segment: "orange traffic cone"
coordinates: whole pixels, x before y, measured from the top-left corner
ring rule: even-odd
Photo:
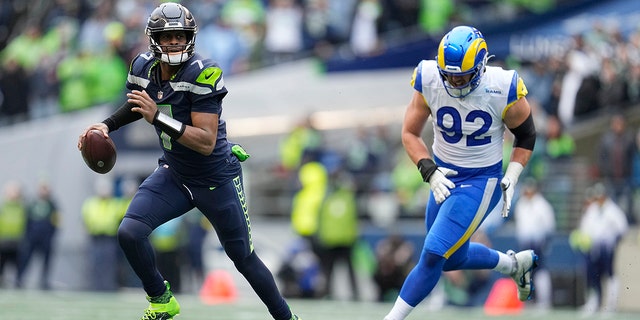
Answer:
[[[207,304],[217,304],[234,302],[237,297],[237,290],[230,273],[224,270],[214,270],[207,275],[200,290],[200,297],[203,302]]]
[[[506,278],[501,278],[495,282],[484,304],[484,310],[487,315],[512,315],[520,313],[524,307],[524,303],[517,298],[517,288],[515,283],[513,280]]]

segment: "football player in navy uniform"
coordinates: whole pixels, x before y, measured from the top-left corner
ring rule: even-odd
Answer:
[[[416,67],[411,81],[414,91],[405,113],[402,131],[402,141],[406,151],[431,189],[426,211],[426,236],[419,260],[405,280],[394,306],[384,320],[403,320],[435,287],[443,271],[467,269],[492,269],[510,276],[517,282],[519,300],[528,300],[532,291],[531,274],[536,265],[537,255],[531,250],[502,253],[469,240],[482,222],[494,209],[506,217],[509,211],[516,183],[523,168],[529,161],[534,145],[536,134],[530,107],[526,99],[527,89],[516,71],[486,65],[489,56],[486,42],[480,31],[470,26],[458,26],[447,33],[440,42],[435,60],[423,60]],[[504,127],[509,129],[515,136],[510,162],[503,176],[502,169]],[[431,153],[420,135],[429,117],[433,118],[434,139]]]
[[[291,310],[279,291],[271,273],[254,251],[246,195],[244,191],[241,164],[242,155],[232,153],[232,146],[227,139],[225,121],[221,119],[222,101],[227,93],[220,68],[216,63],[197,54],[194,49],[197,26],[195,19],[187,8],[177,3],[163,3],[152,11],[145,30],[150,42],[150,51],[139,55],[132,60],[127,80],[127,102],[104,121],[88,126],[79,137],[78,146],[79,150],[87,132],[92,129],[99,129],[106,135],[122,126],[142,118],[155,128],[163,153],[154,172],[142,183],[132,200],[118,230],[118,240],[131,266],[141,281],[150,303],[142,319],[172,319],[181,310],[169,286],[156,267],[154,251],[148,239],[149,234],[160,225],[197,207],[212,224],[225,251],[237,269],[248,281],[275,320],[291,320],[299,319]]]

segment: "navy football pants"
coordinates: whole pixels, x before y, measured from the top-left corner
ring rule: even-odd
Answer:
[[[217,188],[186,186],[178,181],[167,167],[159,166],[142,184],[132,200],[118,231],[118,240],[131,266],[142,282],[144,289],[150,297],[164,293],[163,277],[156,268],[155,255],[148,237],[153,230],[162,224],[187,212],[196,206],[212,224],[226,253],[240,273],[244,276],[275,319],[289,319],[290,313],[288,306],[280,294],[271,273],[254,252],[250,233],[251,229],[241,175]]]

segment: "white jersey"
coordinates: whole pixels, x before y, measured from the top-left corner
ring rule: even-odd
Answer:
[[[527,90],[522,80],[515,70],[505,70],[499,67],[487,66],[478,87],[464,98],[453,98],[447,93],[438,70],[436,60],[422,60],[414,71],[411,83],[414,88],[422,94],[431,111],[431,116],[434,120],[434,140],[432,149],[435,156],[446,163],[465,168],[480,168],[494,165],[503,159],[503,143],[505,126],[503,120],[506,110],[520,98],[527,94]]]
[[[594,244],[604,245],[612,249],[616,243],[616,239],[624,235],[628,228],[628,222],[625,214],[619,206],[609,198],[601,205],[596,201],[592,202],[585,210],[579,226],[580,231],[588,235]]]
[[[516,203],[514,210],[514,214],[516,230],[516,235],[519,241],[526,243],[531,242],[541,244],[555,231],[555,213],[551,204],[540,193],[536,193],[531,197],[521,196]]]

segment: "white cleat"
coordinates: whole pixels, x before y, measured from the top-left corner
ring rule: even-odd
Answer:
[[[505,253],[514,259],[516,266],[514,273],[510,275],[517,285],[518,293],[518,297],[520,301],[525,301],[531,299],[531,294],[534,290],[532,275],[533,271],[537,266],[538,257],[533,250],[526,250],[516,253],[512,250],[510,250]]]

